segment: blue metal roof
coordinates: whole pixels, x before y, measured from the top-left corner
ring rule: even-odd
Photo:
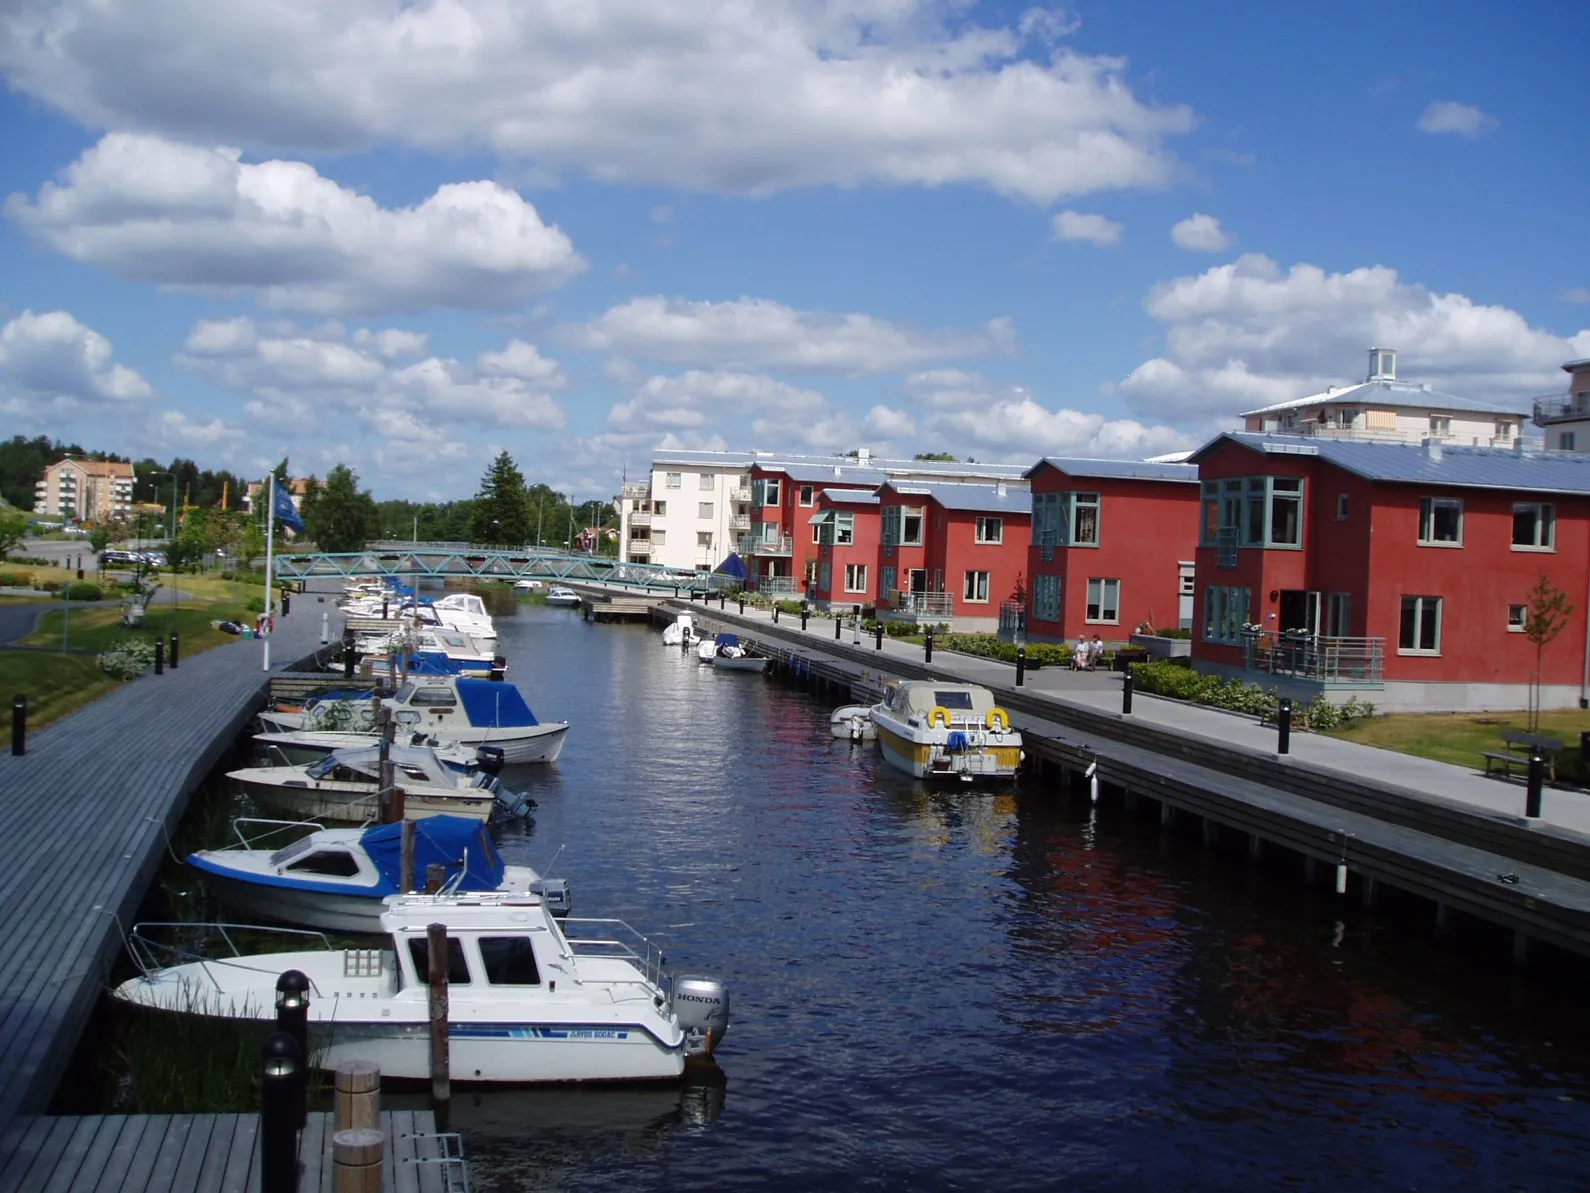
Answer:
[[[922,483],[900,480],[890,482],[888,487],[903,496],[925,496],[945,509],[1010,514],[1030,515],[1030,490],[1024,486],[1006,485],[1002,494],[994,485],[944,483]]]
[[[835,504],[874,505],[880,504],[877,492],[873,490],[831,488],[823,491],[820,496]]]
[[[1187,483],[1197,483],[1197,468],[1191,464],[1061,457],[1044,457],[1022,475],[1028,479],[1046,465],[1071,476],[1087,478],[1126,479]]]
[[[755,466],[764,470],[782,472],[795,482],[806,483],[820,483],[845,486],[876,486],[886,480],[886,475],[882,470],[857,464],[853,461],[837,461],[824,465],[802,464],[786,464],[756,461]]]
[[[1443,445],[1437,458],[1421,444],[1227,432],[1199,449],[1193,459],[1202,459],[1223,442],[1230,441],[1266,455],[1314,455],[1342,469],[1373,481],[1506,490],[1536,493],[1590,494],[1590,455],[1572,452]]]
[[[1262,415],[1329,405],[1348,405],[1361,404],[1384,408],[1423,409],[1490,415],[1519,415],[1527,418],[1530,410],[1515,402],[1498,402],[1475,399],[1434,390],[1424,385],[1398,381],[1377,379],[1357,383],[1243,412],[1244,417]]]

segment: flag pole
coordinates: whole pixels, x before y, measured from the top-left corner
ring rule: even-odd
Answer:
[[[273,567],[275,470],[270,473],[267,503],[267,554],[264,617],[262,625],[269,626],[273,603]],[[268,629],[263,638],[263,660],[262,669],[266,671],[270,670],[270,639]]]

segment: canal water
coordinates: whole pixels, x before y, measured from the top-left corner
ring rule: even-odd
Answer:
[[[828,736],[829,703],[777,681],[705,668],[646,628],[587,625],[575,611],[529,607],[498,621],[501,649],[539,716],[573,722],[562,761],[524,781],[540,804],[533,825],[507,832],[504,856],[572,879],[577,915],[619,916],[663,943],[676,970],[718,973],[731,983],[735,1022],[719,1054],[720,1076],[680,1088],[461,1093],[454,1105],[480,1190],[885,1189],[1584,1189],[1590,1180],[1590,1067],[1580,966],[1514,975],[1495,940],[1441,948],[1393,903],[1371,917],[1322,890],[1305,890],[1295,863],[1256,868],[1107,804],[1103,812],[1033,785],[998,791],[930,788],[887,770],[875,752]]]

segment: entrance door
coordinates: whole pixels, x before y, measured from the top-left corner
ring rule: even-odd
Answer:
[[[1280,596],[1280,628],[1283,632],[1304,630],[1310,637],[1319,633],[1320,595],[1317,591],[1283,590]]]
[[[1343,592],[1332,592],[1329,597],[1327,623],[1327,635],[1335,637],[1343,637],[1350,636],[1351,615],[1351,594]]]
[[[925,569],[908,569],[908,590],[914,594],[922,594],[927,592],[928,577]]]

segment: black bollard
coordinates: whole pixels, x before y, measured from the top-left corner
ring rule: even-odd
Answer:
[[[343,662],[344,678],[350,679],[354,676],[355,660],[355,653],[350,645],[345,644],[343,651]]]
[[[266,1037],[261,1047],[262,1069],[259,1141],[261,1193],[296,1193],[299,1172],[297,1099],[302,1065],[297,1043],[291,1035],[277,1030]]]
[[[780,611],[779,605],[775,599],[772,614],[772,620],[774,624],[778,624]]]
[[[1544,776],[1544,761],[1539,749],[1535,747],[1531,751],[1528,767],[1528,784],[1526,794],[1526,802],[1525,817],[1531,819],[1538,819],[1541,814],[1542,791]]]
[[[875,625],[875,650],[881,650],[883,645],[884,631],[884,626],[880,619]]]
[[[739,613],[743,615],[745,608],[745,598],[743,592],[739,595]]]
[[[154,673],[161,676],[164,672],[165,649],[163,641],[157,638],[154,644]]]
[[[27,698],[25,694],[16,694],[13,700],[12,735],[12,753],[15,757],[24,755],[26,750],[26,732]]]
[[[385,620],[389,618],[389,598],[383,596],[382,613],[382,619]]]
[[[720,611],[726,608],[726,593],[720,592]]]
[[[1017,648],[1015,686],[1020,687],[1024,685],[1024,681],[1026,660],[1026,653],[1024,645]]]
[[[306,975],[297,970],[288,970],[280,975],[276,984],[276,1020],[277,1030],[292,1037],[297,1047],[300,1058],[308,1058],[308,1020],[310,985]],[[307,1097],[309,1065],[301,1062],[299,1070],[296,1129],[303,1129],[307,1124]]]
[[[842,618],[835,614],[834,623],[834,637],[836,641],[840,640],[842,632]]]
[[[1133,677],[1131,664],[1127,664],[1124,671],[1122,695],[1122,715],[1130,715],[1132,711],[1133,687]]]
[[[179,655],[179,633],[173,632],[170,636],[169,649],[168,653],[169,657],[169,665],[172,670],[178,669]]]
[[[801,610],[801,628],[803,632],[807,630],[809,611],[807,604],[803,602]]]
[[[933,645],[933,633],[931,627],[925,632],[924,649],[924,663],[932,663]]]
[[[1289,753],[1292,715],[1292,703],[1290,698],[1280,698],[1278,705],[1278,737],[1277,750],[1278,754],[1285,755]]]
[[[284,591],[281,597],[281,614],[284,618],[290,613],[290,595]]]

